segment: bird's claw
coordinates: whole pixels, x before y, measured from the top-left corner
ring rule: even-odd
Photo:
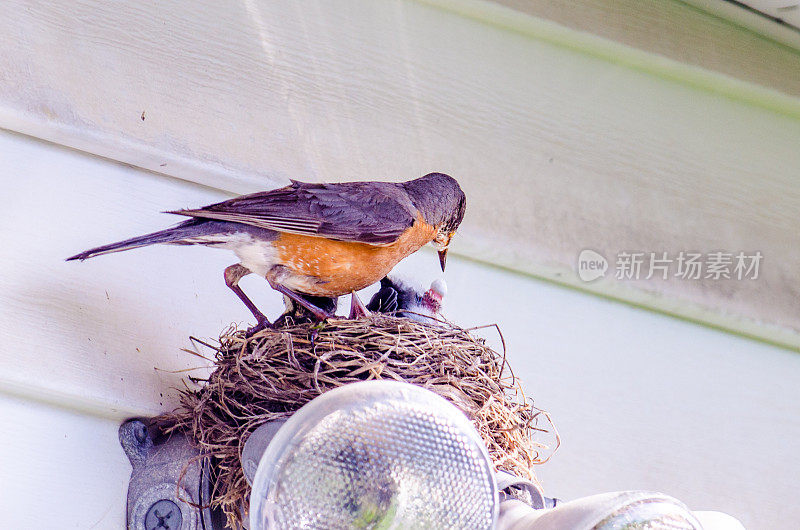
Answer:
[[[259,319],[257,324],[247,329],[244,334],[245,338],[249,338],[261,331],[265,329],[272,329],[274,328],[273,324],[266,319]]]
[[[310,309],[307,309],[309,313],[310,313],[320,322],[324,321],[333,316],[333,314],[319,308],[315,308],[314,310]]]
[[[354,291],[351,295],[351,307],[349,317],[351,319],[356,319],[365,317],[369,316],[370,313],[364,305],[363,303]]]

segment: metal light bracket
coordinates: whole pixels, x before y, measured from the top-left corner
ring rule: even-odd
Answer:
[[[177,433],[165,436],[141,420],[130,420],[122,424],[119,430],[120,442],[133,467],[128,491],[127,506],[127,530],[223,530],[227,521],[220,510],[211,510],[208,506],[210,502],[209,460],[201,456],[199,451],[192,446],[184,435]],[[533,509],[553,506],[553,500],[544,497],[538,485],[500,470],[496,475],[502,498],[517,498]],[[244,445],[242,456],[242,464],[246,479],[251,483],[264,450],[286,420],[279,420],[264,424],[253,432]]]
[[[160,434],[140,420],[130,420],[121,425],[119,432],[119,440],[133,467],[127,496],[127,530],[211,530],[224,528],[224,520],[221,513],[213,512],[207,507],[210,497],[208,470],[209,466],[208,460],[201,457],[199,451],[191,446],[185,436],[175,433],[167,437]]]

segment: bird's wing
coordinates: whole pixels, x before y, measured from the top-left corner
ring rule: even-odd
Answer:
[[[397,184],[376,182],[358,182],[331,184],[292,181],[291,185],[279,189],[242,196],[198,209],[177,210],[169,213],[245,224],[281,232],[324,237],[335,240],[359,242],[375,245],[385,245],[393,242],[414,223],[416,210],[405,192]]]

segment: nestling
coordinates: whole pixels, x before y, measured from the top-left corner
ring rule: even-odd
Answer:
[[[366,306],[368,310],[375,312],[392,313],[421,322],[429,323],[437,318],[442,308],[443,297],[448,293],[446,283],[441,279],[434,280],[427,291],[421,292],[412,286],[395,277],[387,277],[380,280],[381,287],[373,296]]]

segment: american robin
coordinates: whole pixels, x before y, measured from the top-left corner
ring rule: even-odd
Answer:
[[[255,316],[257,324],[249,333],[272,325],[237,284],[243,276],[254,273],[267,279],[271,286],[322,320],[331,315],[309,301],[308,297],[335,298],[352,292],[354,317],[367,311],[354,292],[379,281],[401,260],[430,242],[438,249],[441,267],[444,271],[449,242],[464,217],[466,198],[456,180],[446,174],[432,173],[403,183],[370,182],[310,183],[295,181],[283,188],[246,195],[200,208],[167,212],[192,218],[174,227],[88,250],[66,260],[82,260],[99,255],[160,243],[181,245],[194,244],[233,250],[241,262],[226,268],[224,275],[227,284]]]
[[[392,313],[422,322],[429,322],[441,312],[443,298],[447,293],[446,283],[441,278],[433,281],[429,289],[422,294],[412,286],[397,278],[387,276],[380,281],[381,287],[373,296],[366,306],[368,310],[375,312]]]

